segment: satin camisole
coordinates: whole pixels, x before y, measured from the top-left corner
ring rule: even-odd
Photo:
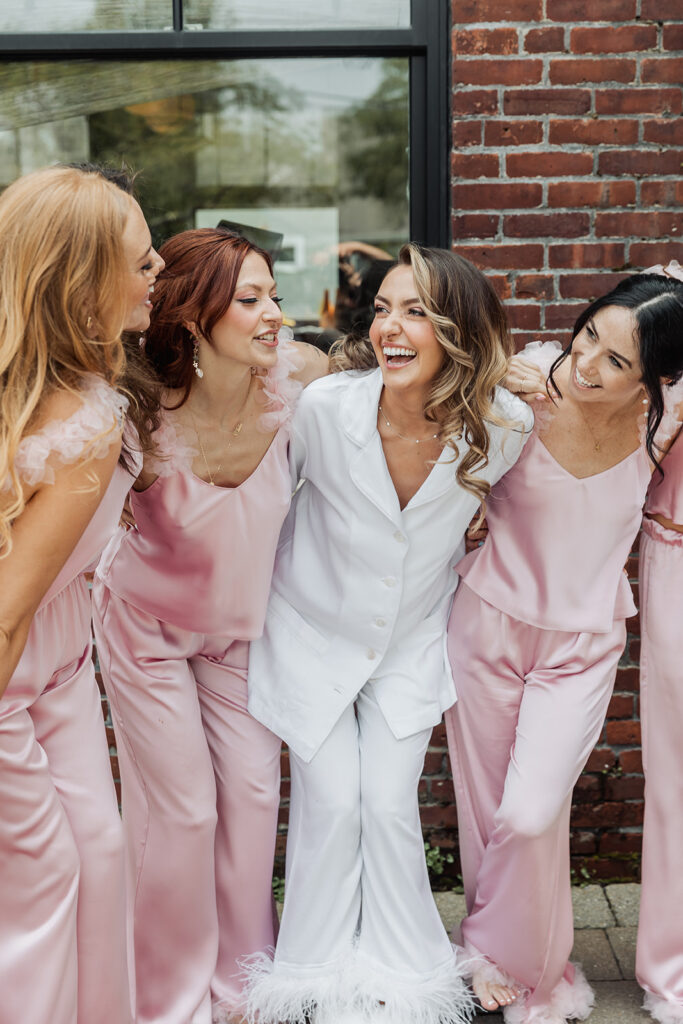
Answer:
[[[250,640],[262,633],[279,531],[290,504],[291,484],[287,458],[288,430],[280,428],[258,466],[242,484],[233,488],[212,486],[191,472],[190,462],[168,475],[159,476],[145,491],[131,493],[131,503],[137,527],[118,534],[104,551],[97,573],[109,589],[127,602],[161,620],[192,632]]]
[[[626,574],[622,571],[641,522],[642,509],[650,477],[649,457],[642,447],[607,470],[582,479],[575,478],[554,459],[535,430],[516,463],[491,491],[486,510],[489,533],[483,547],[465,556],[456,567],[466,585],[488,603],[516,619],[541,628],[564,631],[602,633],[610,631],[615,620],[631,616],[636,611]]]

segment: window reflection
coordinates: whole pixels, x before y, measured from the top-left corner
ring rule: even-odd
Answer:
[[[384,27],[389,29],[410,26],[410,0],[289,0],[285,3],[280,0],[226,0],[185,0],[184,7],[185,26],[189,29],[265,30],[272,29],[294,29],[299,30]]]
[[[38,29],[42,32],[157,30],[173,27],[172,0],[5,0],[0,6],[0,32],[34,32]]]
[[[6,184],[20,174],[56,160],[125,163],[140,172],[139,191],[156,243],[188,227],[213,225],[223,219],[283,236],[276,269],[286,315],[295,322],[298,336],[324,330],[327,341],[350,326],[359,309],[368,310],[373,276],[393,257],[409,233],[408,172],[408,60],[401,58],[306,59],[259,61],[194,61],[19,63],[0,65],[0,184]]]

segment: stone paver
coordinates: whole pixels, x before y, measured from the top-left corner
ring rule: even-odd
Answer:
[[[586,976],[589,981],[604,981],[621,980],[622,976],[617,959],[604,930],[600,929],[583,929],[575,932],[575,941],[571,959],[580,963],[583,967]]]
[[[596,995],[596,1002],[595,1007],[588,1019],[589,1024],[643,1024],[647,1022],[652,1024],[651,1017],[640,1008],[642,1001],[642,991],[636,983],[631,981],[623,981],[619,982],[608,981],[597,982],[593,985]]]
[[[605,893],[613,911],[618,925],[625,926],[637,925],[640,895],[640,886],[635,883],[608,884],[605,888]]]
[[[626,979],[631,980],[635,978],[635,954],[637,929],[635,925],[626,927],[615,927],[607,929],[607,935],[619,965],[622,977]]]
[[[572,892],[572,899],[575,929],[594,928],[606,928],[617,923],[602,886],[596,885],[590,885],[582,887],[573,887]]]
[[[445,928],[450,935],[455,928],[459,928],[460,923],[466,912],[465,898],[464,894],[459,894],[451,892],[434,893],[434,898]]]

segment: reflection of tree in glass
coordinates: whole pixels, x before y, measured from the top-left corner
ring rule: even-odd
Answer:
[[[262,112],[287,111],[298,99],[298,92],[283,88],[281,83],[261,73],[259,82],[240,81],[226,84],[226,73],[222,73],[223,87],[189,94],[182,92],[183,68],[168,64],[169,76],[166,82],[165,97],[131,104],[123,108],[95,113],[90,116],[91,159],[100,162],[118,164],[122,161],[135,170],[142,171],[139,183],[142,203],[156,242],[194,226],[194,216],[196,208],[247,205],[258,205],[263,188],[226,186],[198,186],[196,178],[196,157],[202,148],[213,143],[201,130],[204,117],[221,111],[240,108]],[[174,93],[174,79],[178,91]]]
[[[406,186],[409,172],[409,95],[408,62],[403,58],[389,58],[382,62],[382,79],[377,89],[365,100],[355,105],[339,119],[343,142],[342,153],[349,172],[345,177],[350,191],[383,200],[388,209],[393,209],[404,222],[407,216],[408,199]]]

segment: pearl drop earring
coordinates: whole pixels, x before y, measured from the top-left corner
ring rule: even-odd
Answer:
[[[198,356],[199,348],[198,341],[195,337],[193,340],[193,361],[192,363],[194,371],[197,377],[201,379],[204,375],[204,371],[200,368],[198,360]]]

